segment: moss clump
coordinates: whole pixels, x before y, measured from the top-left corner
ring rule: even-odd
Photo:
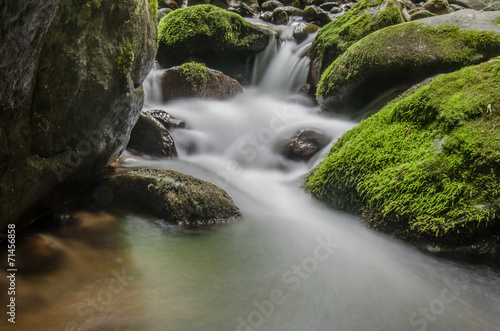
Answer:
[[[500,18],[498,18],[494,23],[494,25],[500,25]]]
[[[318,57],[321,64],[320,72],[322,72],[339,56],[349,48],[352,44],[373,32],[388,26],[404,22],[402,15],[393,0],[361,0],[342,16],[327,25],[320,30],[312,46],[311,51],[312,57]]]
[[[158,16],[158,1],[156,0],[148,0],[148,4],[149,12],[151,17],[156,20]]]
[[[319,100],[334,97],[349,84],[354,86],[360,82],[368,82],[375,81],[375,85],[381,86],[385,83],[393,83],[386,77],[397,79],[402,77],[419,80],[439,73],[452,71],[465,66],[478,63],[500,54],[500,39],[497,33],[489,31],[475,31],[463,30],[456,26],[445,26],[431,27],[419,22],[411,22],[388,27],[373,33],[353,45],[324,72],[318,85],[317,96]]]
[[[133,62],[135,57],[135,55],[133,49],[133,43],[129,42],[127,42],[122,48],[119,55],[117,60],[118,70],[120,73],[125,74],[131,71]]]
[[[488,62],[436,78],[426,85],[403,95],[341,137],[333,146],[327,158],[310,173],[307,179],[306,187],[315,197],[328,203],[336,208],[362,214],[369,225],[414,240],[430,240],[438,238],[443,244],[458,245],[470,239],[483,229],[491,228],[499,223],[498,212],[500,205],[500,91],[499,83],[500,57]]]
[[[206,66],[196,62],[191,62],[183,64],[179,67],[179,71],[182,76],[190,83],[195,85],[200,86],[206,85],[209,79],[210,75],[210,69],[206,67]]]
[[[173,51],[183,53],[196,53],[206,50],[222,51],[241,50],[251,50],[257,42],[257,48],[264,48],[269,40],[270,32],[264,30],[257,27],[246,21],[239,15],[211,5],[197,5],[192,7],[182,8],[174,11],[162,18],[159,24],[159,48],[164,47],[166,51]],[[259,43],[257,34],[266,36],[264,43]]]

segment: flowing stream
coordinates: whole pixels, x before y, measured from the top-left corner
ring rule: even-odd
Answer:
[[[500,295],[498,270],[483,266],[470,266],[425,255],[412,247],[364,227],[356,217],[325,208],[302,191],[303,176],[328,152],[329,146],[307,163],[287,160],[281,153],[287,141],[303,128],[329,133],[333,142],[357,123],[325,116],[306,97],[292,93],[305,82],[308,62],[302,56],[305,46],[287,41],[261,59],[262,72],[258,86],[247,87],[245,93],[225,101],[188,99],[162,104],[158,84],[162,70],[153,70],[145,84],[146,98],[145,108],[162,109],[187,123],[186,128],[171,130],[180,158],[171,160],[126,155],[125,166],[144,166],[177,170],[212,182],[229,192],[244,215],[240,221],[209,229],[186,230],[155,219],[111,211],[76,211],[81,222],[41,234],[55,248],[64,252],[66,258],[52,270],[19,275],[17,280],[19,308],[18,321],[19,330],[86,330],[251,331],[256,330],[285,331],[462,330],[500,330]]]

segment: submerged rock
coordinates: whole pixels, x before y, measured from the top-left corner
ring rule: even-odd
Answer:
[[[295,161],[307,161],[310,159],[330,142],[331,139],[332,138],[325,134],[312,129],[306,129],[298,132],[284,148],[283,147],[282,154],[286,157]]]
[[[465,66],[481,62],[500,54],[500,35],[490,31],[472,31],[460,29],[456,26],[427,26],[420,22],[410,22],[383,29],[366,37],[351,47],[328,68],[323,75],[317,91],[317,100],[325,111],[349,113],[366,105],[376,97],[392,89],[410,86],[428,77],[441,73],[450,72]]]
[[[142,82],[152,67],[155,54],[157,30],[156,25],[157,10],[155,1],[58,1],[25,0],[3,2],[0,29],[3,38],[0,56],[2,72],[0,106],[0,186],[0,229],[11,223],[29,223],[32,218],[71,198],[74,192],[88,185],[126,146],[130,132],[140,112],[143,102]]]
[[[312,45],[310,53],[311,60],[311,65],[309,77],[309,82],[314,88],[318,84],[321,74],[327,69],[329,65],[352,45],[359,40],[373,32],[388,26],[405,22],[403,17],[395,2],[391,0],[378,0],[374,1],[368,0],[361,0],[353,6],[350,10],[322,28],[318,33]]]
[[[247,64],[249,59],[268,45],[271,37],[271,32],[248,22],[239,15],[211,5],[198,5],[191,7],[178,9],[164,17],[159,24],[159,38],[157,58],[161,65],[166,68],[178,65],[195,59],[199,62],[205,63],[208,67],[218,69],[231,76],[244,81],[249,74]]]
[[[226,99],[243,92],[243,89],[237,80],[231,78],[216,70],[210,69],[198,63],[193,62],[186,63],[181,66],[172,68],[165,71],[161,78],[162,88],[164,101],[169,101],[181,98],[197,97],[198,98],[205,98]]]
[[[306,187],[313,196],[338,209],[360,214],[367,225],[390,233],[413,242],[455,248],[500,234],[500,221],[498,214],[500,207],[500,191],[497,186],[500,179],[500,106],[499,92],[500,57],[453,73],[439,76],[419,88],[412,89],[342,136],[333,146],[328,157],[308,175]]]
[[[174,141],[162,120],[153,115],[148,114],[143,112],[136,123],[130,135],[130,139],[127,148],[136,152],[143,153],[150,155],[164,157],[172,158],[177,156],[177,150]]]
[[[161,218],[169,223],[193,226],[215,224],[232,220],[240,216],[240,211],[228,194],[213,184],[175,171],[148,169],[143,168],[121,172],[108,176],[102,184],[110,188],[114,195],[113,203],[122,207]]]

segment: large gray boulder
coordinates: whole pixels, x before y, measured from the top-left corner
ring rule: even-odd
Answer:
[[[111,2],[90,1],[86,2],[24,0],[20,1],[4,1],[0,6],[0,34],[4,36],[0,50],[0,67],[2,72],[0,106],[0,228],[4,228],[8,223],[27,224],[35,217],[70,197],[69,193],[85,186],[115,158],[127,144],[129,134],[139,114],[143,101],[142,82],[152,66],[155,53],[157,29],[156,22],[157,9],[155,2],[123,0]]]
[[[465,9],[449,14],[426,18],[418,20],[417,21],[434,27],[448,25],[456,25],[465,30],[488,31],[492,31],[500,33],[500,24],[497,23],[500,18],[500,12],[484,12],[471,9]]]

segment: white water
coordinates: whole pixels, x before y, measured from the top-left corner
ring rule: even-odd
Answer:
[[[426,256],[411,247],[363,227],[355,217],[330,210],[313,201],[300,187],[303,177],[322,156],[307,163],[288,161],[278,153],[279,147],[299,129],[312,128],[329,133],[333,141],[356,123],[323,116],[317,107],[304,106],[304,100],[296,96],[283,97],[283,85],[277,83],[266,88],[248,88],[245,93],[227,101],[187,100],[161,104],[155,80],[160,72],[154,71],[146,82],[147,108],[160,108],[187,122],[187,128],[171,130],[180,155],[177,160],[149,160],[129,156],[127,165],[174,169],[214,182],[226,190],[241,209],[243,216],[241,221],[206,231],[186,231],[158,220],[131,215],[121,216],[85,215],[81,224],[48,236],[55,245],[63,246],[70,257],[56,275],[35,277],[38,287],[31,286],[34,278],[19,279],[19,300],[34,297],[44,303],[23,313],[22,330],[122,330],[215,331],[235,330],[296,331],[451,330],[500,330],[500,295],[497,272],[486,267],[469,267]],[[295,61],[291,55],[278,54],[279,61]],[[279,52],[290,51],[293,47],[283,46]],[[87,227],[89,222],[97,222],[98,227]]]

